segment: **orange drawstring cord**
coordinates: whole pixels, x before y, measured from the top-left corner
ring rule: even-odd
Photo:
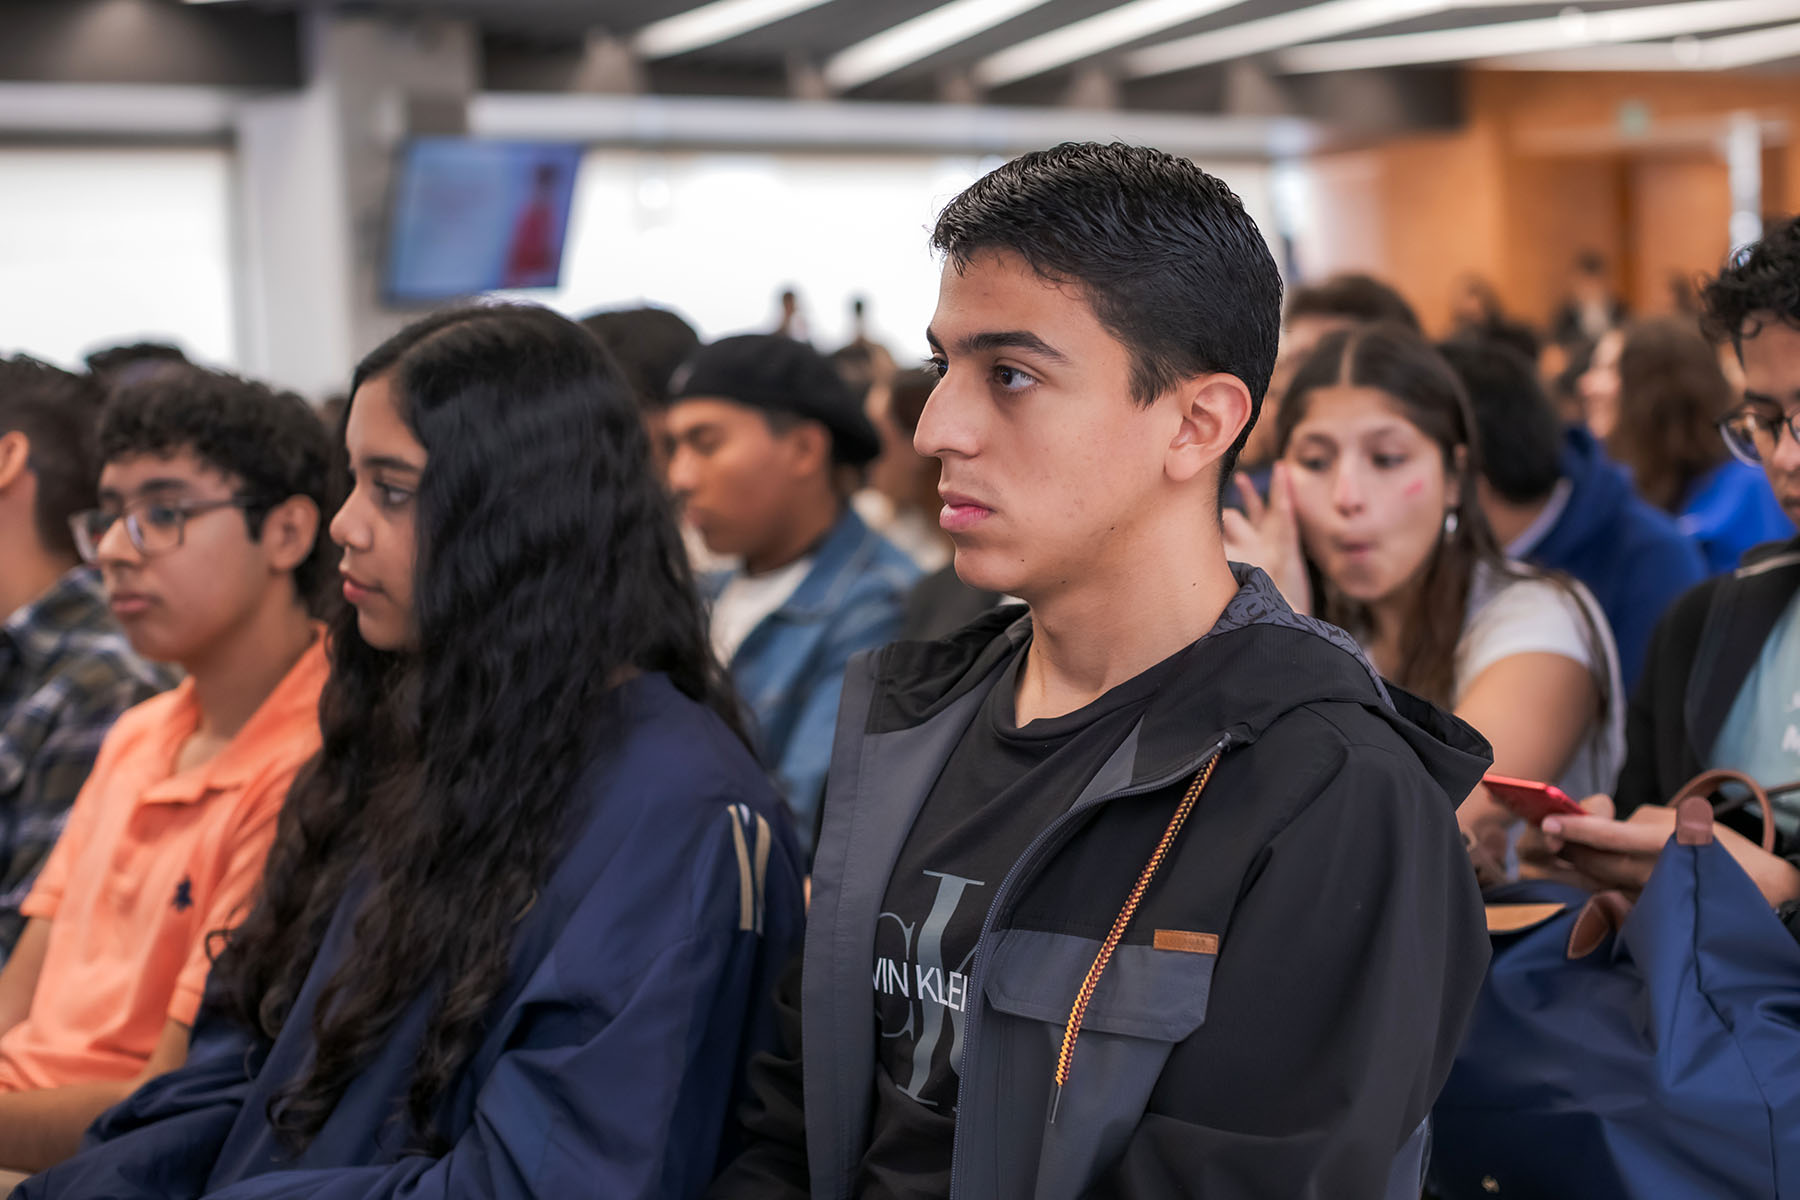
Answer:
[[[1099,982],[1138,908],[1144,895],[1210,778],[1219,758],[1215,755],[1196,778],[1176,811],[1089,969],[1079,990],[1067,1022],[1055,1075],[1055,1091],[1050,1119],[1054,1125],[1063,1087],[1069,1078],[1075,1046],[1085,1015]]]

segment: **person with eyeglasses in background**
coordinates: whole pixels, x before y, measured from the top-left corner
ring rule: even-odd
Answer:
[[[1538,870],[1569,874],[1595,889],[1641,892],[1674,826],[1675,812],[1665,804],[1702,769],[1729,768],[1744,773],[1770,791],[1779,837],[1773,854],[1748,838],[1760,829],[1719,826],[1717,836],[1798,938],[1800,929],[1800,793],[1773,791],[1800,778],[1800,537],[1751,550],[1737,570],[1704,582],[1678,599],[1653,633],[1644,672],[1628,711],[1626,759],[1612,796],[1596,795],[1583,802],[1591,817],[1550,817],[1520,841],[1520,859]],[[1735,457],[1761,468],[1787,516],[1800,521],[1800,217],[1771,223],[1761,241],[1739,250],[1700,294],[1709,335],[1732,345],[1746,376],[1742,403],[1717,423],[1726,445]]]
[[[100,415],[99,506],[69,519],[80,556],[101,572],[109,606],[138,655],[185,671],[181,685],[125,712],[107,735],[58,841],[21,908],[28,924],[0,978],[0,1170],[35,1171],[72,1156],[91,1121],[143,1083],[182,1064],[210,965],[209,938],[238,921],[258,882],[290,782],[320,746],[317,709],[328,666],[315,602],[334,567],[322,516],[334,510],[331,437],[302,400],[235,377],[194,368],[169,369],[116,391]]]

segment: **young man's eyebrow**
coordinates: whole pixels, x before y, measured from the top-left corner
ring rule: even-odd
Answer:
[[[1066,355],[1032,332],[1023,330],[998,330],[972,333],[958,340],[956,347],[959,353],[967,354],[1006,349],[1022,350],[1059,364],[1067,364],[1070,360]],[[925,337],[933,349],[941,351],[944,347],[935,332],[928,329]]]
[[[139,484],[128,492],[117,488],[101,488],[98,493],[102,499],[119,499],[129,495],[142,495],[186,490],[193,486],[193,480],[178,478],[153,478]]]
[[[1750,390],[1744,392],[1743,399],[1745,403],[1760,404],[1778,408],[1782,408],[1790,404],[1800,404],[1800,389],[1796,389],[1786,400],[1766,394]]]

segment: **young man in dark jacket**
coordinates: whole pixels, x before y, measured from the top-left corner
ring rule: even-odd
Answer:
[[[852,661],[841,706],[799,992],[790,996],[788,1057],[759,1062],[747,1119],[755,1141],[714,1188],[723,1197],[1417,1197],[1425,1116],[1447,1073],[1487,963],[1480,902],[1453,815],[1488,763],[1486,743],[1464,725],[1383,685],[1345,633],[1291,613],[1263,574],[1225,561],[1218,497],[1269,379],[1279,322],[1280,280],[1260,234],[1230,191],[1183,159],[1127,146],[1069,145],[1019,158],[977,182],[942,213],[932,241],[948,256],[929,339],[941,376],[914,443],[943,462],[943,514],[965,582],[1030,601],[989,615],[945,642],[898,645]]]
[[[1546,820],[1547,844],[1531,837],[1521,846],[1528,860],[1554,850],[1593,886],[1636,892],[1645,884],[1673,827],[1673,811],[1664,806],[1680,787],[1705,768],[1736,768],[1771,789],[1800,780],[1800,539],[1753,550],[1738,570],[1695,587],[1675,603],[1652,636],[1645,672],[1628,711],[1626,760],[1613,796],[1588,799],[1595,816]],[[1727,443],[1738,456],[1760,463],[1786,513],[1800,520],[1800,344],[1800,218],[1772,225],[1762,240],[1741,253],[1702,292],[1708,323],[1717,336],[1731,340],[1746,373],[1744,404],[1721,423]],[[1718,836],[1798,937],[1800,923],[1800,792],[1776,798],[1776,818],[1788,857],[1773,856],[1730,829]]]

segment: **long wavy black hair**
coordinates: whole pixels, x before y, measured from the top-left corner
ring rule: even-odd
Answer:
[[[555,866],[574,819],[571,784],[607,741],[615,686],[632,671],[660,672],[740,733],[736,703],[703,635],[703,616],[670,507],[654,474],[635,398],[602,347],[577,325],[542,308],[518,305],[462,308],[419,320],[370,354],[355,371],[351,394],[376,376],[390,380],[406,423],[429,455],[416,496],[415,651],[389,652],[368,645],[348,610],[330,628],[331,675],[321,700],[322,749],[290,791],[255,909],[226,943],[214,971],[232,1015],[270,1041],[284,1028],[339,903],[357,896],[351,943],[321,993],[312,1019],[313,1061],[271,1101],[268,1118],[292,1150],[304,1149],[423,987],[434,1004],[413,1068],[404,1114],[419,1146],[442,1148],[432,1114],[476,1045],[485,1014],[507,979],[515,925]]]

